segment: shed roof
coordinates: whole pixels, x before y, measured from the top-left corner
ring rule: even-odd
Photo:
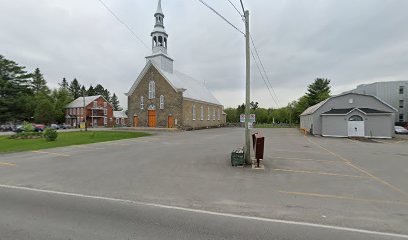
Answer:
[[[113,117],[116,118],[128,118],[128,117],[124,111],[113,111]]]
[[[306,109],[301,115],[301,116],[304,115],[308,115],[312,114],[323,105],[331,98],[329,98],[323,101],[321,101],[321,102]]]

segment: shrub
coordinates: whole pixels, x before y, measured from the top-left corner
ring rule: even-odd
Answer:
[[[44,137],[46,140],[47,141],[55,141],[57,139],[58,135],[57,131],[55,129],[51,128],[47,128],[44,133]]]
[[[22,126],[24,132],[33,132],[34,130],[34,129],[31,123],[25,122],[24,121],[23,128]]]
[[[42,138],[43,136],[43,134],[39,132],[21,132],[10,136],[9,138],[12,139],[33,139]]]

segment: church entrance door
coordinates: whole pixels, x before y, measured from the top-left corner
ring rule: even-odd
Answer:
[[[155,128],[156,126],[156,110],[149,110],[148,113],[148,127]]]
[[[173,128],[174,127],[173,116],[168,116],[168,128]]]
[[[134,127],[137,127],[138,125],[138,116],[134,116]]]

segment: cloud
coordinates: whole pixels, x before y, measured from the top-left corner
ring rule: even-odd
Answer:
[[[381,0],[338,1],[334,0],[278,0],[274,1],[254,0],[245,2],[251,14],[251,32],[271,83],[282,106],[300,97],[305,91],[307,86],[317,77],[326,77],[332,79],[333,93],[339,93],[354,87],[358,84],[381,80],[396,80],[407,79],[408,46],[406,42],[408,35],[408,15],[404,13],[408,6],[408,1],[402,0],[385,1]],[[97,0],[85,1],[76,0],[66,1],[41,0],[35,1],[16,0],[10,1],[0,0],[0,27],[2,31],[0,38],[0,53],[32,70],[37,67],[41,69],[50,85],[56,87],[63,77],[70,79],[77,78],[82,84],[102,84],[120,97],[122,106],[126,106],[126,97],[122,94],[128,91],[145,64],[144,57],[150,53],[123,25],[119,24]],[[211,12],[198,1],[163,0],[166,30],[169,34],[169,53],[175,60],[175,68],[205,83],[225,106],[235,106],[243,102],[245,85],[245,41],[242,35]],[[127,0],[116,1],[105,0],[106,4],[149,46],[154,21],[153,17],[157,1]],[[264,107],[276,107],[254,63],[252,63],[252,97]],[[242,31],[244,26],[241,18],[227,1],[206,0]]]

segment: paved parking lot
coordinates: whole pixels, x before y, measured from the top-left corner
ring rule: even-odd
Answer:
[[[403,139],[392,140],[366,141],[305,136],[295,129],[259,129],[266,137],[265,170],[254,170],[247,168],[235,168],[230,166],[229,155],[232,149],[242,145],[244,130],[237,128],[226,128],[187,132],[162,133],[149,137],[30,152],[0,155],[0,184],[109,197],[229,213],[278,219],[299,221],[397,233],[408,234],[408,142]]]

